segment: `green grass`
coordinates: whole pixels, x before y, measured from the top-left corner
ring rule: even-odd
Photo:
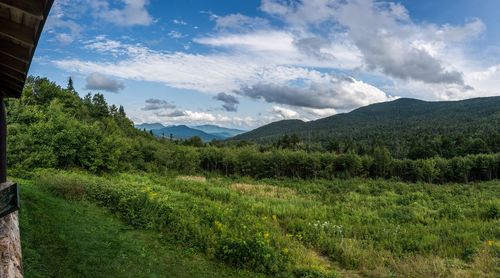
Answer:
[[[80,172],[54,171],[40,172],[34,180],[37,186],[68,200],[86,200],[108,209],[131,227],[150,230],[170,244],[204,254],[206,258],[223,262],[228,266],[255,271],[275,276],[294,277],[334,277],[338,276],[389,277],[498,277],[500,273],[500,187],[497,182],[437,185],[427,184],[412,184],[382,180],[367,180],[363,179],[302,181],[298,180],[264,180],[191,177],[169,177],[149,175],[125,174],[99,177]]]
[[[257,277],[257,274],[245,271],[232,269],[222,264],[208,260],[197,252],[191,249],[182,248],[169,242],[161,234],[140,229],[134,229],[120,221],[117,217],[104,209],[86,201],[65,200],[54,196],[36,187],[29,181],[17,180],[21,187],[22,209],[20,215],[20,224],[22,233],[23,263],[26,278],[43,277],[207,277]]]

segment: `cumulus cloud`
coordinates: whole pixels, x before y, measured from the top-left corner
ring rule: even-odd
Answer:
[[[294,40],[294,44],[298,49],[300,51],[306,54],[306,55],[314,57],[321,60],[334,60],[335,56],[331,53],[325,52],[324,49],[329,47],[330,45],[329,41],[325,39],[317,37],[310,37],[306,38],[298,39]]]
[[[279,17],[283,20],[297,27],[304,26],[309,24],[318,25],[330,19],[332,15],[332,11],[335,7],[338,1],[334,0],[313,0],[291,1],[269,0],[262,0],[261,5],[261,10],[271,15]]]
[[[300,29],[304,33],[310,33],[321,24],[337,25],[343,28],[332,28],[334,37],[343,32],[350,41],[354,43],[364,61],[364,68],[369,71],[379,71],[388,76],[408,81],[419,81],[432,84],[450,84],[461,85],[464,90],[464,73],[451,61],[447,61],[444,54],[451,49],[460,49],[460,43],[468,39],[474,38],[483,32],[485,28],[483,23],[477,19],[472,20],[461,26],[425,24],[414,23],[405,7],[400,4],[388,2],[378,2],[371,0],[353,0],[345,1],[325,0],[295,1],[263,0],[261,8],[264,12],[278,17],[289,24],[291,29]],[[296,40],[296,44],[299,49],[314,56],[322,53],[318,50],[325,46],[325,41],[305,38]]]
[[[123,4],[122,8],[114,8],[110,7],[109,2],[105,0],[87,0],[89,4],[93,11],[93,15],[106,21],[122,26],[128,26],[141,25],[146,26],[152,24],[154,20],[145,7],[149,4],[149,0],[119,0]]]
[[[283,107],[277,106],[273,106],[270,110],[270,112],[277,114],[280,118],[284,119],[297,118],[299,117],[299,113],[291,109],[290,109]]]
[[[224,93],[219,93],[213,98],[220,101],[224,103],[223,104],[222,106],[225,111],[231,112],[235,112],[237,111],[237,107],[239,103],[239,101],[235,96]]]
[[[251,86],[247,86],[235,91],[235,93],[255,99],[262,99],[267,102],[316,109],[311,111],[320,111],[317,109],[334,109],[349,110],[361,106],[377,102],[383,102],[393,98],[387,95],[382,91],[375,87],[361,81],[348,77],[340,77],[333,75],[324,75],[319,79],[312,82],[307,86],[294,86],[288,85],[266,84],[259,83]]]
[[[88,90],[101,90],[116,93],[125,88],[124,84],[107,76],[97,72],[92,72],[86,79],[86,84],[85,89]]]
[[[368,68],[379,69],[385,74],[405,80],[411,79],[429,83],[464,84],[463,73],[453,69],[447,69],[445,64],[437,57],[432,55],[427,49],[418,47],[420,41],[436,42],[432,35],[431,31],[437,31],[443,33],[443,38],[450,31],[450,27],[441,28],[421,26],[415,24],[409,20],[407,10],[399,4],[382,5],[368,0],[352,0],[336,9],[335,18],[339,23],[348,28],[348,33],[362,53]],[[458,30],[465,27],[454,27],[454,33]]]
[[[176,108],[176,106],[164,100],[150,98],[146,100],[146,105],[141,109],[144,111],[154,111],[159,110],[172,109]]]
[[[476,60],[466,50],[467,44],[486,30],[484,25],[479,19],[471,19],[460,25],[424,23],[413,21],[410,14],[402,4],[369,0],[304,0],[298,1],[262,0],[260,9],[274,20],[237,14],[219,16],[210,14],[215,26],[212,32],[196,37],[192,42],[197,47],[187,48],[185,52],[157,51],[140,44],[132,44],[100,37],[85,43],[84,48],[112,58],[99,60],[61,59],[54,63],[62,69],[88,74],[95,72],[119,78],[162,83],[171,87],[193,90],[217,96],[219,92],[227,92],[277,105],[298,112],[303,119],[307,115],[314,117],[326,116],[342,111],[377,102],[389,100],[394,96],[405,95],[431,100],[442,99],[456,99],[498,93],[500,73],[496,67],[499,61]],[[170,113],[178,120],[199,117],[188,110],[164,111],[163,117]],[[226,110],[235,110],[238,103],[228,104],[222,100]],[[201,47],[207,51],[197,53],[191,52]],[[148,1],[139,1],[139,6],[146,7]],[[212,114],[219,124],[222,118]],[[100,0],[84,0],[95,2],[105,2]],[[173,24],[184,25],[179,20]],[[339,74],[324,74],[332,71]],[[183,34],[169,34],[178,37]],[[273,115],[268,121],[276,119]]]

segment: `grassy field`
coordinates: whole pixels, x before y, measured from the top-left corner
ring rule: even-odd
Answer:
[[[135,276],[128,270],[125,274],[123,269],[135,269],[138,277],[162,277],[162,273],[180,273],[188,268],[193,276],[210,277],[213,272],[239,276],[254,274],[235,271],[231,268],[250,270],[274,276],[293,277],[498,277],[500,273],[500,187],[498,182],[438,185],[401,183],[381,180],[320,180],[316,181],[229,179],[191,176],[169,177],[126,174],[98,177],[82,173],[55,171],[44,171],[33,178],[33,185],[22,186],[24,205],[22,224],[27,273],[35,273],[43,277],[43,273],[61,269],[65,277],[80,276],[93,268],[109,276]],[[108,214],[115,214],[121,222]],[[224,267],[213,262],[224,262]]]
[[[41,190],[28,181],[18,180],[21,185],[22,208],[20,222],[22,234],[23,261],[26,278],[45,277],[164,277],[259,277],[256,273],[231,268],[222,264],[207,260],[204,256],[193,250],[169,243],[161,234],[140,229],[132,229],[106,210],[86,201],[77,201],[61,199]]]

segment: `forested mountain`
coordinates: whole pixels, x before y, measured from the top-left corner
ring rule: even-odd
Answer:
[[[317,142],[334,151],[341,151],[352,150],[358,153],[368,152],[374,146],[381,146],[389,148],[394,156],[399,157],[422,158],[438,155],[448,157],[469,153],[500,152],[500,97],[487,97],[456,101],[428,102],[414,99],[402,98],[389,102],[374,104],[360,108],[348,113],[334,115],[326,118],[308,122],[297,120],[287,120],[272,123],[235,137],[234,140],[246,140],[264,143],[275,142],[285,134],[298,136],[301,140],[311,143]]]
[[[173,139],[188,139],[196,136],[200,138],[205,142],[213,140],[219,140],[224,139],[224,137],[212,134],[207,133],[203,131],[197,129],[191,128],[185,125],[180,125],[176,126],[171,126],[152,130],[152,132],[155,136],[169,138],[171,135]]]
[[[245,132],[244,130],[234,129],[222,127],[215,125],[202,125],[189,127],[185,125],[171,126],[165,126],[160,123],[145,123],[141,124],[135,125],[136,128],[140,130],[151,131],[155,136],[176,139],[188,139],[196,136],[206,142],[214,140],[221,140],[233,137],[237,135],[241,134]]]
[[[203,131],[203,132],[214,135],[224,138],[229,138],[246,132],[247,131],[236,129],[234,129],[222,127],[215,125],[201,125],[197,126],[193,126],[192,128]]]

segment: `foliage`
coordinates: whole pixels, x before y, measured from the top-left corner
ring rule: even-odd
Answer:
[[[194,177],[170,178],[154,176],[124,174],[102,177],[97,177],[82,173],[44,171],[38,173],[35,179],[37,185],[65,198],[81,198],[95,202],[117,214],[127,223],[137,228],[145,228],[157,231],[172,243],[203,252],[208,256],[234,266],[274,275],[309,277],[328,277],[343,273],[358,274],[364,276],[410,276],[417,269],[423,273],[435,273],[431,276],[451,276],[456,275],[493,277],[498,273],[500,229],[498,214],[498,184],[494,182],[466,185],[452,184],[437,186],[426,184],[409,184],[379,180],[317,180],[312,182],[264,180],[257,183],[251,180],[205,179]],[[83,188],[83,196],[80,190],[68,192],[67,188]],[[433,269],[436,264],[442,264],[440,269]],[[421,265],[408,267],[417,261]]]
[[[109,106],[102,94],[87,95],[83,98],[78,97],[73,88],[64,89],[46,79],[30,77],[21,99],[8,101],[9,131],[9,162],[14,173],[23,174],[37,168],[83,169],[95,173],[109,173],[127,171],[142,171],[169,174],[181,173],[190,174],[202,171],[213,172],[228,176],[248,176],[256,178],[298,178],[302,179],[368,177],[396,178],[404,181],[441,183],[448,182],[465,182],[496,179],[500,173],[500,154],[482,154],[485,145],[483,140],[475,139],[468,147],[470,153],[480,153],[450,158],[436,157],[412,160],[393,157],[388,148],[375,146],[371,152],[367,148],[362,155],[347,146],[347,142],[330,142],[329,148],[333,152],[326,152],[311,145],[306,145],[295,135],[286,135],[273,147],[249,145],[242,142],[234,146],[222,146],[220,142],[205,144],[197,137],[182,141],[155,138],[149,133],[135,129],[131,121],[127,118],[123,107]]]
[[[374,153],[377,148],[387,148],[393,157],[399,158],[420,159],[431,158],[437,156],[448,158],[473,154],[500,152],[500,132],[497,127],[500,122],[500,97],[489,97],[457,101],[427,102],[414,99],[398,99],[394,101],[374,104],[360,108],[348,113],[334,115],[326,118],[308,122],[297,120],[285,120],[269,124],[235,137],[234,141],[242,140],[256,142],[263,144],[280,144],[286,139],[295,136],[302,141],[301,148],[307,149],[312,147],[339,153],[354,152],[361,155]]]
[[[23,268],[25,277],[41,278],[46,277],[103,277],[131,277],[135,278],[164,277],[166,272],[170,277],[259,277],[258,273],[234,269],[215,262],[211,262],[198,253],[188,249],[182,249],[163,240],[162,235],[141,229],[132,229],[108,212],[86,201],[70,201],[57,198],[35,186],[30,181],[18,180],[21,185],[22,212],[20,214],[20,221],[23,257]],[[81,197],[80,193],[73,192],[77,195],[71,199],[77,199]],[[70,193],[66,191],[65,196],[70,197]]]

